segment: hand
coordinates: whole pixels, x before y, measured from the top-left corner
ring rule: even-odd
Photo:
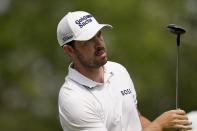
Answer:
[[[158,124],[161,129],[162,130],[166,131],[170,131],[174,129],[181,129],[190,130],[192,129],[191,126],[187,126],[191,124],[191,122],[189,122],[187,117],[185,111],[178,109],[176,110],[171,110],[164,113],[160,116],[154,121],[152,122]]]

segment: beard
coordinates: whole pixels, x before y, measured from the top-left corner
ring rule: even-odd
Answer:
[[[75,51],[75,52],[79,61],[81,64],[82,65],[85,67],[92,68],[98,68],[106,64],[107,62],[107,56],[105,56],[105,57],[100,59],[96,59],[96,56],[97,50],[92,57],[88,59],[83,56],[76,48]],[[104,47],[103,50],[105,50]]]

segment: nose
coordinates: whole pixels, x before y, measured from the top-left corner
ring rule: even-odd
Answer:
[[[101,47],[105,46],[104,40],[101,34],[99,36],[98,34],[94,36],[93,40],[95,44],[95,47],[98,47],[103,46]]]

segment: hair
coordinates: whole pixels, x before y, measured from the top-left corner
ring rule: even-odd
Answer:
[[[71,46],[71,47],[75,49],[75,43],[74,45],[75,41],[73,40],[71,41],[66,44]]]

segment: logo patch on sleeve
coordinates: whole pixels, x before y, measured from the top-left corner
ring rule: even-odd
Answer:
[[[126,89],[121,91],[122,96],[127,95],[132,93],[131,89]]]

